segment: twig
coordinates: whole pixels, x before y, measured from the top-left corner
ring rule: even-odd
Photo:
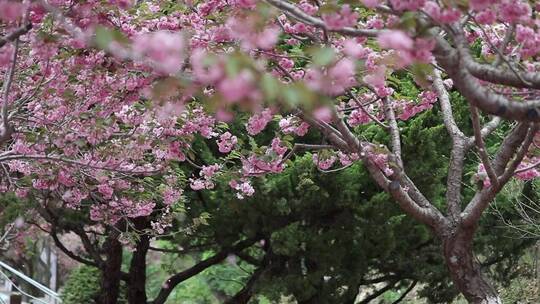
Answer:
[[[537,167],[540,167],[540,161],[537,162],[531,165],[520,169],[515,171],[514,174],[517,174],[528,171],[529,170],[533,169]]]
[[[389,126],[385,124],[379,120],[373,115],[367,111],[367,110],[357,97],[356,95],[351,92],[353,91],[348,91],[349,95],[350,95],[361,110],[372,120],[380,126],[384,128],[385,129],[389,129]]]

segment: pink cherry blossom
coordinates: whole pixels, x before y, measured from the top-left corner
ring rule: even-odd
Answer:
[[[399,11],[405,10],[414,11],[419,9],[425,4],[425,0],[390,0],[390,2],[393,8]]]
[[[267,124],[272,120],[272,112],[270,109],[266,109],[261,112],[262,113],[255,114],[251,116],[247,123],[246,128],[249,134],[251,135],[255,135],[259,133],[266,128]]]
[[[252,73],[247,70],[244,70],[235,76],[227,78],[220,82],[217,88],[226,101],[230,103],[237,102],[245,98],[256,96],[257,92],[255,88],[253,83],[254,79]]]
[[[483,10],[487,8],[491,5],[499,1],[497,0],[470,0],[469,3],[470,7],[473,9],[478,11]]]
[[[380,46],[384,48],[396,49],[397,50],[408,51],[413,48],[414,42],[405,32],[398,30],[387,30],[379,34],[377,40]]]
[[[366,57],[368,52],[362,45],[355,40],[353,39],[348,39],[343,42],[343,52],[348,56],[355,59],[361,59]]]
[[[499,7],[499,11],[501,19],[505,22],[512,23],[523,19],[531,13],[531,8],[528,3],[519,0],[517,1],[503,0]]]
[[[332,110],[328,107],[323,106],[316,108],[313,112],[313,116],[319,120],[324,122],[329,123],[332,121]]]
[[[291,116],[291,117],[284,118],[279,121],[279,126],[281,130],[284,134],[295,134],[298,136],[303,136],[308,133],[309,128],[309,124]]]
[[[282,141],[278,138],[277,137],[273,139],[271,143],[271,149],[279,156],[283,156],[288,149],[287,148],[287,147],[282,145]]]
[[[160,31],[152,33],[143,34],[136,37],[133,43],[133,51],[136,57],[137,57],[144,61],[149,61],[151,65],[159,71],[170,74],[173,74],[179,71],[182,67],[186,55],[184,50],[185,44],[182,36],[178,33],[174,33],[166,31]]]
[[[23,14],[25,8],[23,3],[12,1],[3,0],[1,1],[0,2],[0,20],[2,20],[6,22],[11,22],[16,20],[20,18]]]
[[[378,6],[379,5],[381,1],[379,0],[361,0],[362,4],[369,8],[374,8]]]
[[[235,0],[234,3],[236,5],[241,8],[250,9],[251,9],[255,8],[257,1],[255,0]]]
[[[180,191],[167,186],[163,192],[163,203],[166,205],[171,205],[177,202],[180,198],[182,194],[182,193],[181,189]]]
[[[343,5],[340,11],[335,13],[327,14],[323,14],[322,18],[326,25],[330,29],[340,29],[346,27],[351,27],[355,25],[359,16],[358,13],[352,11],[349,5]]]
[[[314,5],[307,0],[301,0],[298,6],[299,6],[300,9],[309,15],[314,15],[318,10],[317,6]]]
[[[336,157],[332,155],[323,159],[321,159],[319,158],[319,154],[313,154],[312,158],[314,163],[322,170],[327,170],[332,167],[336,160]]]
[[[109,0],[111,4],[117,5],[119,7],[123,9],[127,9],[131,7],[134,4],[132,0]]]
[[[239,182],[235,180],[231,180],[229,183],[230,187],[238,191],[237,196],[240,199],[244,199],[246,195],[247,196],[252,196],[255,192],[254,188],[252,186],[249,182],[250,181],[241,181]]]
[[[226,132],[222,134],[217,142],[219,149],[220,153],[229,153],[234,147],[237,143],[237,137],[233,135],[229,132]]]
[[[113,194],[114,189],[107,184],[99,184],[97,188],[99,193],[101,193],[105,199],[111,199]]]

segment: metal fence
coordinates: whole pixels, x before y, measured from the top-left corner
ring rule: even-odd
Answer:
[[[56,304],[61,303],[61,300],[59,294],[40,283],[29,277],[5,263],[0,260],[0,276],[7,284],[11,286],[11,289],[14,289],[21,294],[31,299],[31,303],[42,304]],[[44,298],[39,298],[28,293],[22,290],[12,279],[6,272],[10,273],[11,275],[15,276],[33,286],[45,294],[47,296]],[[5,299],[0,296],[0,303],[2,304],[6,303]]]

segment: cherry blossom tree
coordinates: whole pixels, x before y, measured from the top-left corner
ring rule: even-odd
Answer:
[[[262,175],[282,173],[290,158],[305,151],[315,151],[313,162],[323,171],[333,171],[361,161],[379,187],[390,194],[404,212],[430,228],[443,244],[442,251],[454,284],[471,303],[501,303],[496,292],[482,274],[471,247],[478,222],[495,197],[512,178],[531,179],[539,176],[538,144],[540,113],[537,90],[540,82],[536,58],[539,51],[538,6],[534,1],[485,0],[457,1],[396,0],[328,1],[244,0],[176,1],[1,1],[0,71],[3,75],[1,144],[2,190],[16,192],[20,197],[45,194],[63,208],[80,208],[81,204],[91,204],[91,220],[113,227],[124,219],[133,219],[159,211],[164,215],[150,225],[155,235],[163,232],[168,226],[167,218],[186,186],[196,190],[213,189],[217,178],[225,176],[240,200],[255,193],[250,181]],[[447,178],[446,210],[441,210],[421,192],[407,173],[414,165],[403,161],[400,128],[411,117],[431,107],[439,108],[452,145]],[[191,143],[196,136],[215,140],[223,157],[219,163],[198,165],[197,154]],[[463,175],[465,163],[478,155],[477,189],[471,201],[463,202]],[[266,143],[240,141],[236,132],[245,132],[254,138],[272,123],[279,123],[280,131]],[[368,141],[356,128],[369,123],[385,129],[391,139],[387,142]],[[407,77],[416,80],[417,97],[412,100],[400,94],[400,79]],[[453,113],[456,92],[470,104],[470,117],[456,117]],[[229,130],[226,122],[247,112],[252,114],[243,130]],[[199,171],[186,179],[173,168],[178,162],[188,162]],[[319,132],[325,139],[321,142],[303,142],[306,132]],[[487,150],[484,141],[493,139],[493,133],[500,137],[497,150]],[[159,185],[147,184],[144,177],[159,176]],[[466,135],[462,125],[470,123],[474,132]]]

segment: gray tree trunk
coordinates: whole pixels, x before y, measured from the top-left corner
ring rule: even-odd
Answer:
[[[473,251],[473,241],[474,229],[457,229],[457,231],[449,236],[443,238],[443,248],[445,260],[452,279],[456,287],[465,297],[469,303],[480,304],[502,304],[501,300],[496,291],[482,273],[481,266],[475,257]]]

